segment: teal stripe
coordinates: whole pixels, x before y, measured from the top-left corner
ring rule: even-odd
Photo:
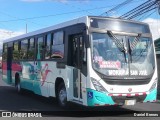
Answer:
[[[102,92],[96,91],[91,89],[87,89],[87,100],[88,106],[95,106],[95,104],[102,105],[108,104],[109,105],[114,105],[115,103],[110,96],[107,96],[107,94]]]
[[[11,84],[12,80],[11,74],[11,70],[7,70],[7,79],[6,83],[9,84]]]
[[[146,97],[144,101],[144,102],[156,100],[157,94],[157,89],[155,89],[151,91]]]

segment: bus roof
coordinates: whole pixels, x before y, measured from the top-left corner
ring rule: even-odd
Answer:
[[[42,29],[31,32],[24,34],[14,37],[4,40],[3,39],[3,43],[6,43],[11,41],[18,40],[20,39],[29,37],[34,35],[38,35],[42,33],[48,32],[54,30],[65,27],[76,24],[80,23],[84,23],[87,24],[87,20],[88,16],[83,16],[85,17],[82,17],[72,20],[65,22],[55,25],[45,28],[42,28]]]
[[[96,16],[85,16],[83,17],[78,18],[65,22],[55,25],[48,27],[42,29],[27,33],[28,34],[24,34],[14,37],[4,40],[3,39],[3,43],[6,43],[12,41],[21,39],[36,35],[40,35],[39,34],[48,32],[54,30],[65,27],[72,25],[74,25],[80,23],[86,23],[84,24],[88,25],[88,19],[89,17],[92,18],[107,19],[117,20],[121,21],[125,21],[137,23],[147,25],[149,24],[137,21],[123,19],[115,18],[106,17]]]

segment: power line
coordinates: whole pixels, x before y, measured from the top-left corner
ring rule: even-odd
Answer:
[[[149,0],[145,2],[132,10],[126,13],[121,16],[120,17],[120,18],[131,19],[136,18],[141,15],[153,10],[157,8],[157,4],[159,0]]]
[[[33,19],[37,19],[51,17],[63,15],[69,14],[82,12],[86,12],[94,10],[106,8],[111,7],[116,5],[111,5],[109,6],[98,7],[94,8],[81,10],[68,12],[54,14],[41,16],[32,17],[24,18],[20,18],[9,20],[1,20],[0,22],[9,22],[20,21],[24,21]],[[126,0],[129,1],[133,1],[131,0]]]
[[[14,16],[0,11],[0,13],[9,17],[17,19],[21,19],[19,18]],[[40,24],[33,22],[32,21],[22,20],[23,21],[27,22],[25,23],[30,22],[31,23],[39,26]]]
[[[119,4],[113,8],[109,10],[108,11],[101,14],[100,15],[100,16],[104,15],[104,14],[109,16],[109,12],[110,13],[121,8],[126,5],[130,3],[133,3],[142,1],[144,0],[127,0]]]
[[[122,15],[121,17],[125,17],[129,16],[129,15],[139,11],[139,10],[143,8],[147,5],[151,3],[148,2],[151,0],[148,0],[148,1],[142,4],[128,12]]]
[[[113,8],[109,10],[106,12],[105,12],[107,15],[113,11],[114,11],[122,7],[127,4],[128,4],[132,1],[134,0],[127,0],[119,4]]]
[[[147,18],[152,15],[152,14],[156,12],[156,10],[154,10],[154,11],[147,15],[144,15],[137,20],[141,20],[143,18]]]
[[[1,22],[7,22],[18,21],[29,20],[34,19],[38,19],[42,18],[51,17],[63,15],[70,14],[74,13],[83,12],[94,10],[101,9],[109,7],[107,6],[103,7],[98,7],[90,9],[81,10],[69,12],[60,13],[49,15],[39,16],[35,17],[31,17],[19,19],[15,19],[9,20],[0,21]]]

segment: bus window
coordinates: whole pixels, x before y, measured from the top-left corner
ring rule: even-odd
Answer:
[[[58,32],[54,34],[54,36],[52,48],[51,58],[63,58],[64,56],[64,45],[63,41],[64,35],[63,31],[59,32]]]
[[[6,61],[7,57],[7,43],[3,45],[3,61]]]
[[[18,46],[18,41],[16,41],[15,43],[14,41],[14,45],[13,49],[14,47],[13,54],[13,60],[19,60],[20,59]]]
[[[65,32],[62,31],[54,33],[53,45],[58,45],[63,44],[64,34],[64,33]]]
[[[43,58],[43,52],[44,46],[43,37],[39,37],[38,39],[37,46],[37,58],[38,60],[42,60]]]
[[[35,46],[35,42],[34,38],[31,38],[29,42],[28,56],[28,59],[33,60],[34,58],[34,54]]]
[[[46,43],[45,47],[46,45],[45,54],[45,59],[50,59],[50,52],[51,42],[51,38],[52,40],[51,34],[48,34],[46,40],[46,41],[45,45]]]
[[[28,40],[26,39],[24,40],[22,40],[21,43],[20,58],[23,60],[26,60],[27,58],[27,54],[28,44]]]

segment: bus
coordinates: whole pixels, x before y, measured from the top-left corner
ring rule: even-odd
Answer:
[[[158,77],[159,80],[160,70],[160,65],[159,67],[160,63],[160,38],[159,38],[155,40],[154,41],[156,54],[157,65]],[[157,94],[159,97],[160,93],[160,83],[158,79],[157,91]]]
[[[19,93],[24,89],[30,90],[36,94],[47,97],[55,97],[57,100],[59,105],[63,107],[67,106],[69,101],[86,106],[97,106],[120,105],[135,105],[136,103],[151,102],[155,102],[157,97],[157,67],[154,46],[151,33],[148,24],[129,20],[105,17],[93,16],[85,16],[46,28],[8,39],[3,42],[3,59],[2,72],[3,80],[7,83],[14,86]]]

